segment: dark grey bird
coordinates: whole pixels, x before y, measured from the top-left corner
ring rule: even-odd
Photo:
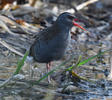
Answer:
[[[49,72],[50,70],[51,65],[52,67],[52,61],[59,60],[64,56],[66,49],[70,39],[70,30],[73,26],[74,25],[79,27],[84,30],[86,30],[80,26],[76,23],[75,22],[76,17],[71,14],[67,12],[65,12],[59,15],[59,16],[52,26],[45,29],[39,32],[38,36],[33,44],[30,49],[30,56],[33,56],[34,60],[40,63],[46,63],[47,71]],[[48,77],[48,81],[50,81],[50,77]]]

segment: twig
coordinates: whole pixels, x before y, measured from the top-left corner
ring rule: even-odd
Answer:
[[[110,56],[109,60],[110,64],[110,72],[108,78],[110,80],[112,80],[112,51],[110,51]],[[111,44],[111,49],[112,47],[112,42]]]
[[[8,27],[7,27],[5,23],[10,23],[8,24],[14,25],[20,28],[25,32],[29,34],[31,34],[33,33],[31,32],[36,33],[38,32],[38,28],[31,25],[25,22],[23,22],[23,25],[21,25],[15,22],[15,20],[7,17],[8,16],[4,16],[0,15],[0,20],[2,23],[1,22],[1,27],[6,28],[5,29],[5,30],[13,35],[13,34],[16,35],[18,35],[10,31]],[[4,27],[2,25],[3,22]],[[4,24],[5,24],[5,25],[4,26]]]
[[[90,4],[91,4],[98,1],[99,0],[90,0],[88,1],[87,1],[81,4],[76,7],[77,10],[81,10],[82,9]]]
[[[38,85],[37,84],[35,85],[36,87],[32,87],[32,90],[41,92],[41,93],[49,93],[49,94],[53,94],[58,96],[63,96],[63,97],[76,97],[74,95],[70,95],[71,94],[67,95],[67,94],[64,94],[58,91],[55,91],[55,90],[48,89],[48,86],[52,86],[52,85],[50,85],[48,84],[48,86],[47,87],[45,87],[46,85],[45,83],[43,83],[45,86],[43,87],[43,84],[41,88],[41,85]],[[31,82],[25,81],[23,80],[23,82],[21,80],[16,80],[17,84],[16,85],[20,87],[20,85],[19,84],[21,84],[21,85],[23,84],[23,85],[25,84],[25,87],[24,88],[26,88],[26,86],[30,86],[28,84],[31,84]],[[14,76],[13,76],[0,85],[0,88],[6,86],[11,81],[13,83],[14,82]],[[28,83],[28,84],[25,84],[25,83]],[[34,82],[35,82],[35,81]],[[11,84],[11,83],[10,83]],[[18,84],[18,85],[17,84]],[[53,86],[54,87],[54,86]],[[28,87],[27,88],[28,88]],[[47,88],[47,89],[46,89]]]
[[[5,23],[9,23],[13,25],[14,25],[13,21],[9,18],[5,16],[1,15],[0,16],[0,20],[4,21]]]
[[[17,36],[19,34],[16,34],[11,31],[10,30],[7,26],[3,21],[0,21],[0,26],[6,30],[6,31],[14,36]]]
[[[12,11],[11,10],[12,15],[16,16],[20,16],[30,13],[37,11],[37,9],[33,7],[24,5],[25,6],[20,6],[20,8],[16,10]]]
[[[57,95],[57,96],[70,97],[76,97],[74,95],[70,95],[69,93],[69,95],[61,93],[62,92],[57,92],[54,90],[49,89],[45,89],[38,87],[34,88],[33,89],[44,93]]]
[[[88,1],[87,1],[81,4],[76,7],[70,4],[71,8],[74,8],[72,9],[65,10],[68,12],[73,13],[77,12],[90,4],[91,4],[98,1],[99,0],[90,0]]]
[[[16,50],[4,41],[0,38],[0,43],[7,48],[18,55],[23,57],[25,55]]]
[[[34,6],[35,5],[37,0],[29,0],[29,2],[30,6]]]
[[[14,75],[13,75],[5,81],[1,84],[0,83],[0,88],[4,87],[5,86],[12,80]]]
[[[111,72],[110,72],[111,75],[112,76],[112,52],[110,56],[110,68],[111,68]],[[111,78],[112,78],[112,77]]]

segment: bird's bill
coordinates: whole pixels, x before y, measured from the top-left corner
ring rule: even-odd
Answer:
[[[73,20],[73,25],[78,27],[85,31],[88,31],[86,29],[81,26],[77,23],[76,22],[75,23],[76,19]]]
[[[73,25],[78,27],[85,31],[86,31],[87,34],[90,35],[90,32],[88,31],[77,23],[74,21],[80,21],[78,19],[74,19],[73,21]]]

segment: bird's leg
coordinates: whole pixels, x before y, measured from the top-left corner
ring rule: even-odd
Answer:
[[[46,64],[47,70],[47,74],[49,72],[52,65],[52,62],[50,62]],[[51,80],[50,78],[50,75],[48,75],[48,80],[49,84]]]
[[[53,63],[51,62],[49,62],[50,70],[51,68]]]
[[[47,69],[47,74],[50,70],[50,66],[48,62],[46,65]],[[48,83],[50,83],[50,76],[48,74]]]

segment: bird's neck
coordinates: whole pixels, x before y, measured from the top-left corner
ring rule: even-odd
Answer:
[[[67,40],[65,39],[69,38],[70,34],[69,34],[71,27],[64,24],[56,24],[58,23],[54,24],[53,28],[54,26],[55,28],[56,33],[58,33],[58,34],[61,38],[59,39],[62,39]]]
[[[56,23],[52,26],[56,27],[56,29],[62,32],[62,31],[69,32],[72,27],[73,26],[69,26],[65,24],[61,23]]]

